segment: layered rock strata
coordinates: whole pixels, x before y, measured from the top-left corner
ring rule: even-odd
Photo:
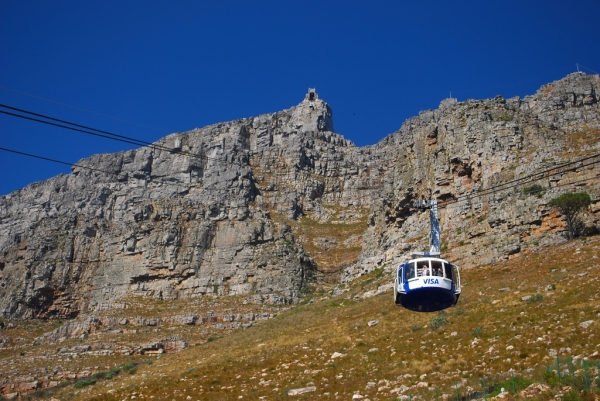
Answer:
[[[535,95],[522,98],[459,101],[446,98],[437,110],[423,111],[376,145],[359,148],[333,131],[332,111],[325,102],[309,94],[298,106],[279,112],[170,135],[148,147],[115,154],[96,155],[78,162],[70,174],[51,178],[0,198],[0,313],[7,318],[73,317],[131,295],[169,299],[256,293],[260,302],[280,303],[293,302],[323,273],[300,243],[314,243],[325,251],[349,243],[363,246],[358,260],[339,262],[343,281],[380,267],[390,267],[413,251],[427,247],[428,214],[411,209],[413,199],[436,197],[441,203],[442,242],[448,258],[468,267],[514,257],[532,247],[559,241],[563,225],[559,215],[546,205],[552,197],[567,190],[585,190],[598,200],[598,163],[600,123],[598,96],[600,84],[599,76],[577,73],[541,88]],[[309,221],[336,228],[356,223],[360,215],[368,215],[362,235],[346,239],[312,236],[308,229],[298,238],[297,223]],[[522,190],[533,183],[545,190],[528,197]],[[598,207],[586,218],[589,226],[596,225]]]

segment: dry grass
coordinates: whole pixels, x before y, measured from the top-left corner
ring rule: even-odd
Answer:
[[[269,211],[274,221],[289,223],[296,240],[315,261],[324,275],[324,279],[329,282],[336,282],[342,269],[357,261],[362,251],[362,237],[367,225],[367,209],[344,207],[337,205],[324,205],[320,215],[314,212],[308,212],[297,220],[288,219],[277,212],[274,204],[272,191],[262,191],[263,199],[261,207]],[[265,171],[255,165],[253,168],[255,176],[259,178],[257,183],[260,188],[267,188],[272,184],[279,188],[296,189],[293,184],[282,179],[270,171]],[[314,183],[323,181],[324,177],[313,174],[308,174],[307,179]],[[329,218],[323,218],[325,214]]]
[[[468,386],[481,390],[481,378],[485,377],[488,384],[505,381],[513,368],[516,375],[540,381],[546,365],[556,359],[548,354],[552,348],[561,356],[599,358],[600,340],[597,334],[600,310],[599,273],[596,260],[600,257],[600,238],[592,237],[517,258],[495,266],[463,271],[464,290],[459,305],[446,311],[447,322],[434,331],[429,326],[437,314],[419,314],[393,306],[391,292],[364,299],[354,297],[390,281],[389,277],[377,278],[377,271],[354,282],[347,292],[337,297],[322,296],[282,313],[274,319],[245,330],[236,330],[231,335],[193,347],[180,353],[151,358],[140,356],[123,357],[114,364],[149,359],[153,364],[140,364],[134,375],[122,374],[81,389],[70,386],[55,393],[58,399],[120,400],[134,396],[139,399],[209,400],[258,399],[272,400],[295,399],[349,399],[357,392],[372,400],[393,400],[399,395],[391,390],[407,386],[401,393],[422,399],[435,399],[433,390],[453,396],[458,382],[460,394],[465,394]],[[288,397],[287,390],[315,385],[316,391],[302,396]],[[189,336],[205,327],[175,328],[174,334]],[[596,321],[587,329],[580,327],[579,323],[590,320]],[[542,296],[526,302],[520,297],[537,294]],[[377,325],[369,327],[367,321],[379,320]],[[429,387],[416,387],[419,382],[427,382]],[[344,355],[332,359],[334,351]],[[555,288],[546,292],[547,285]]]
[[[363,209],[356,209],[342,208],[338,206],[331,206],[323,208],[331,217],[325,221],[321,221],[313,214],[306,215],[296,221],[287,219],[273,212],[273,219],[277,221],[283,221],[290,225],[296,241],[302,244],[303,248],[315,261],[321,270],[326,276],[327,281],[336,281],[341,268],[349,266],[357,260],[362,251],[362,237],[367,225],[367,211]],[[340,215],[352,213],[352,218],[346,218]]]
[[[586,126],[580,131],[576,131],[566,132],[564,138],[564,142],[568,145],[563,153],[563,157],[571,157],[576,156],[580,157],[595,153],[596,153],[595,147],[597,144],[600,137],[600,129]]]

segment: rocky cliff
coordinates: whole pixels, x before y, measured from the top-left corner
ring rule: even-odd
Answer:
[[[256,302],[292,303],[317,280],[348,280],[379,267],[389,268],[413,251],[427,247],[428,215],[411,209],[412,199],[435,197],[441,202],[442,242],[446,257],[466,268],[517,256],[531,248],[561,240],[562,223],[559,215],[548,208],[547,201],[565,190],[585,190],[598,200],[598,149],[600,145],[599,76],[576,73],[542,88],[534,95],[521,98],[459,101],[446,98],[437,110],[423,112],[376,145],[359,148],[333,131],[332,110],[312,90],[300,104],[288,110],[169,135],[152,146],[120,153],[96,155],[81,161],[68,173],[0,197],[0,314],[14,318],[74,317],[83,312],[106,307],[126,296],[146,296],[161,299],[178,299],[254,293]],[[545,189],[529,197],[521,190],[533,183]],[[587,219],[589,226],[597,224],[597,205]]]

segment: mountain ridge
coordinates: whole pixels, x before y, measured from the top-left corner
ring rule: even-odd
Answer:
[[[400,129],[374,145],[359,147],[334,132],[332,110],[322,99],[306,97],[299,105],[279,112],[241,119],[167,136],[153,146],[114,154],[95,155],[79,161],[70,174],[56,177],[0,197],[0,315],[12,318],[69,318],[117,301],[128,294],[164,299],[187,299],[254,293],[257,303],[295,303],[315,283],[348,281],[377,268],[389,268],[426,243],[427,218],[409,208],[413,199],[434,197],[454,206],[441,210],[442,238],[447,258],[468,268],[512,258],[537,247],[562,241],[560,216],[546,205],[550,198],[569,186],[590,191],[594,204],[586,224],[598,225],[597,163],[579,163],[573,168],[537,179],[546,189],[540,198],[521,195],[518,188],[477,196],[496,185],[597,154],[600,123],[597,93],[600,89],[598,76],[576,73],[541,88],[535,95],[519,98],[458,101],[446,98],[437,110],[429,110],[407,120]]]

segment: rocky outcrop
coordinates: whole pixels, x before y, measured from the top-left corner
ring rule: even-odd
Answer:
[[[0,311],[5,316],[26,318],[37,317],[71,317],[110,303],[126,295],[137,295],[168,299],[257,293],[264,302],[287,303],[296,300],[309,281],[314,280],[314,262],[295,242],[289,225],[273,220],[262,204],[261,193],[251,165],[251,157],[261,156],[272,171],[281,166],[290,165],[290,175],[297,174],[299,169],[289,157],[306,152],[304,142],[349,146],[349,142],[332,133],[331,110],[323,101],[315,100],[277,114],[241,120],[168,136],[154,146],[115,154],[96,155],[77,163],[71,174],[32,184],[24,189],[0,198],[0,252],[1,256]],[[299,213],[298,196],[281,191],[281,196],[271,201],[281,213],[293,217]]]
[[[588,191],[596,205],[585,218],[588,226],[598,226],[598,202],[600,195],[597,178],[599,173],[600,117],[597,93],[600,89],[600,77],[577,73],[543,87],[534,95],[522,98],[457,101],[453,99],[445,99],[437,110],[425,111],[405,122],[401,129],[376,145],[362,149],[367,161],[379,166],[381,186],[370,207],[369,227],[363,236],[363,253],[358,263],[345,270],[341,280],[350,280],[377,267],[390,266],[408,257],[412,251],[427,249],[428,214],[411,208],[412,200],[433,197],[439,200],[442,235],[442,251],[446,257],[464,267],[483,265],[514,257],[537,247],[563,241],[564,224],[557,212],[548,207],[549,200],[566,191]],[[538,192],[526,191],[537,184],[543,190]]]
[[[448,258],[466,267],[519,256],[531,247],[559,241],[562,228],[561,217],[547,207],[547,201],[561,191],[583,188],[598,200],[596,156],[600,129],[598,98],[599,77],[577,73],[541,88],[535,95],[523,98],[458,101],[446,98],[437,110],[426,111],[406,121],[400,130],[373,146],[359,148],[333,131],[332,109],[312,91],[298,106],[279,112],[169,135],[152,146],[120,153],[96,155],[78,162],[70,174],[37,183],[0,198],[0,314],[14,318],[72,317],[119,302],[126,294],[166,299],[255,294],[257,302],[292,303],[323,273],[301,244],[313,243],[325,251],[333,243],[338,250],[347,243],[362,246],[362,255],[351,263],[340,264],[344,281],[379,267],[391,266],[414,250],[426,247],[428,226],[427,214],[411,209],[413,199],[436,197],[441,205],[442,241]],[[324,239],[316,230],[297,231],[297,223],[303,220],[334,227],[356,224],[358,216],[369,215],[361,237]],[[534,183],[542,185],[545,192],[526,197],[520,190]],[[597,217],[590,217],[588,224],[597,224]],[[585,162],[567,164],[587,157]]]

